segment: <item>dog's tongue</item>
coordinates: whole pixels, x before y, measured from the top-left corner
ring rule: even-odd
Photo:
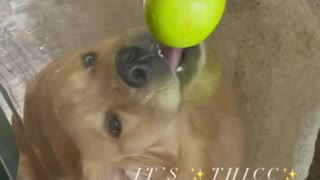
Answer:
[[[176,71],[179,65],[182,58],[182,53],[183,49],[181,48],[174,48],[162,45],[160,48],[162,53],[164,56],[166,60],[168,65],[172,71]]]

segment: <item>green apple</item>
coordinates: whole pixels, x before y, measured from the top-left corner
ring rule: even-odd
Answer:
[[[196,45],[203,41],[211,34],[218,24],[223,14],[225,8],[226,0],[144,0],[144,11],[147,23],[151,33],[155,36],[156,39],[165,45],[178,48],[184,48]]]

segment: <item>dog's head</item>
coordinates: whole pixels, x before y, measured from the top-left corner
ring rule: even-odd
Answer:
[[[84,171],[90,175],[90,171],[105,171],[108,177],[107,169],[113,168],[126,170],[135,169],[141,167],[166,166],[168,162],[173,162],[176,157],[179,145],[176,135],[176,130],[179,125],[176,124],[177,115],[183,99],[183,92],[190,86],[194,86],[193,81],[199,75],[205,59],[204,46],[200,45],[182,50],[163,47],[150,35],[144,31],[138,30],[103,42],[94,47],[86,49],[70,54],[48,66],[45,72],[45,90],[42,90],[52,107],[54,115],[61,126],[70,137],[80,152],[84,167]]]

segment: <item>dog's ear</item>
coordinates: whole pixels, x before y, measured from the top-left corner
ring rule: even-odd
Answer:
[[[45,77],[54,74],[49,70],[44,70],[37,78],[28,85],[25,97],[24,116],[24,127],[25,133],[31,145],[42,162],[46,172],[54,179],[58,179],[66,175],[66,173],[72,173],[67,176],[74,176],[76,180],[81,174],[81,167],[80,163],[81,161],[80,154],[68,135],[58,120],[54,110],[54,95],[50,94],[50,88],[56,86],[55,82]]]
[[[12,116],[12,127],[14,134],[16,143],[18,147],[19,151],[19,157],[20,155],[19,161],[18,174],[17,179],[34,180],[49,179],[49,177],[44,170],[43,166],[42,166],[39,158],[37,157],[29,143],[27,138],[26,138],[22,124],[14,117],[16,116]]]

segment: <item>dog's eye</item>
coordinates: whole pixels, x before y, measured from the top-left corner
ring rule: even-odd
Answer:
[[[82,56],[82,62],[83,66],[87,69],[91,68],[95,65],[97,56],[95,52],[90,52]]]
[[[109,112],[108,112],[106,116],[105,125],[110,134],[115,137],[119,137],[121,133],[122,129],[121,124],[119,120],[117,115],[113,113]]]

